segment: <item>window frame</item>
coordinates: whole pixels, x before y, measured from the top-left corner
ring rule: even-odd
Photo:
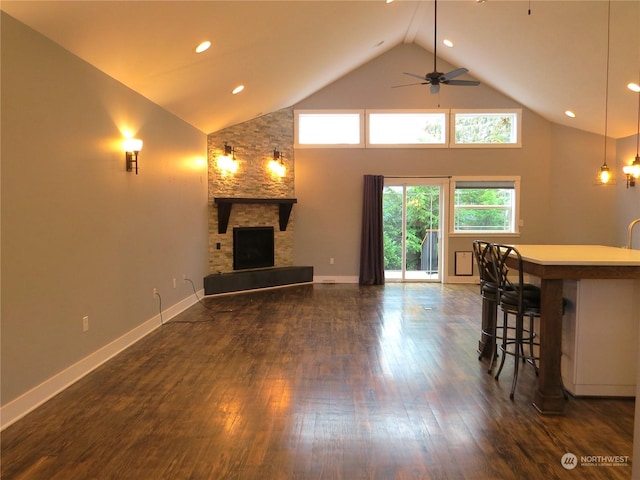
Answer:
[[[449,115],[449,109],[365,109],[366,131],[366,148],[448,148],[449,144]],[[443,143],[372,143],[371,138],[371,115],[381,115],[383,114],[393,115],[412,114],[434,114],[443,115],[444,119],[443,124]]]
[[[364,122],[365,113],[364,109],[299,109],[294,111],[294,148],[300,149],[311,148],[365,148],[365,120]],[[338,115],[342,114],[349,115],[357,114],[359,117],[359,143],[326,143],[312,144],[299,142],[300,130],[299,117],[306,114],[313,115]]]
[[[522,148],[522,109],[518,108],[509,108],[505,109],[450,109],[450,126],[449,130],[450,134],[449,147],[452,148]],[[517,141],[514,143],[456,143],[456,116],[459,114],[484,114],[488,115],[501,114],[516,114],[516,129]]]
[[[450,182],[449,201],[449,236],[454,237],[463,237],[483,235],[487,237],[512,237],[519,236],[521,223],[520,216],[521,191],[520,184],[521,176],[491,176],[487,177],[469,176],[452,177]],[[478,188],[482,188],[482,185],[489,185],[492,183],[503,183],[506,182],[513,182],[514,196],[514,205],[512,211],[513,224],[512,231],[471,230],[457,231],[455,226],[456,210],[456,201],[455,194],[458,183],[478,183]]]

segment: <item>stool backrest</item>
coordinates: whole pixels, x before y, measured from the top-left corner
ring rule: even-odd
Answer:
[[[498,278],[498,284],[501,290],[505,291],[509,290],[517,293],[519,306],[523,304],[523,295],[524,285],[522,258],[520,254],[516,248],[510,245],[492,244],[490,248],[491,253],[490,255],[492,264]],[[517,282],[512,282],[508,275],[509,271],[509,267],[507,263],[510,258],[515,265],[515,270],[517,270]]]
[[[484,283],[489,283],[499,285],[500,279],[492,261],[491,249],[492,243],[481,240],[474,240],[472,246],[478,269],[481,285]]]

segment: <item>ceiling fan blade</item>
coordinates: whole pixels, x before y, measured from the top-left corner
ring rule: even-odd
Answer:
[[[468,69],[464,68],[459,68],[442,75],[442,79],[445,80],[449,80],[466,73],[468,72]]]
[[[439,92],[440,86],[439,84],[432,84],[430,87],[430,92],[431,94],[435,94]]]
[[[444,83],[449,85],[464,86],[475,86],[480,85],[480,81],[464,80],[448,80],[450,81],[445,81]]]
[[[407,75],[424,80],[425,80],[425,75],[421,75],[407,72],[403,72],[403,74]]]
[[[421,85],[425,85],[429,83],[425,82],[420,82],[422,83],[417,83],[398,85],[393,86],[390,88],[398,88],[412,86]]]

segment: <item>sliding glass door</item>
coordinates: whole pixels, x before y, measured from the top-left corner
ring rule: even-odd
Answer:
[[[404,182],[397,179],[386,179],[383,198],[385,279],[391,281],[441,281],[442,275],[441,226],[445,224],[442,193],[444,185],[440,179],[408,179]]]

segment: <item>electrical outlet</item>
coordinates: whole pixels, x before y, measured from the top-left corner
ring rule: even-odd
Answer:
[[[158,292],[157,288],[153,288],[152,295],[153,299],[154,298],[157,296]]]
[[[175,289],[177,285],[176,278],[173,278],[173,288]]]
[[[333,257],[329,259],[329,264],[333,265],[334,263],[334,259]]]
[[[82,324],[83,332],[87,332],[89,329],[89,318],[88,316],[84,316],[82,319]]]

